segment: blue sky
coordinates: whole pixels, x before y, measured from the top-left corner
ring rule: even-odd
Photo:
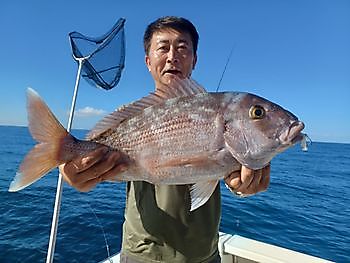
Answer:
[[[72,60],[68,36],[68,32],[75,31],[91,36],[99,36],[111,28],[119,17],[126,17],[126,65],[120,84],[111,91],[102,91],[90,86],[85,80],[81,81],[76,110],[81,113],[75,116],[73,127],[89,129],[105,114],[112,111],[119,106],[137,99],[153,90],[153,82],[144,64],[142,38],[145,26],[160,16],[169,15],[185,16],[195,24],[200,34],[198,61],[193,77],[210,91],[215,91],[232,46],[235,48],[221,84],[221,90],[235,90],[252,92],[269,99],[288,109],[298,116],[306,125],[306,131],[313,141],[350,142],[350,0],[243,0],[221,1],[81,1],[28,1],[6,0],[1,2],[0,13],[0,74],[1,86],[0,109],[0,125],[26,125],[25,92],[28,86],[34,88],[43,98],[60,120],[66,126],[77,69],[77,64]]]

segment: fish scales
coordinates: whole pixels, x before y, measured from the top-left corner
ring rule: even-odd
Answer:
[[[162,140],[179,138],[182,140],[187,140],[184,145],[188,142],[193,142],[191,138],[183,138],[183,134],[202,135],[198,138],[208,139],[212,139],[215,134],[215,119],[217,114],[217,110],[207,111],[206,109],[211,105],[209,102],[214,100],[210,97],[219,97],[212,94],[208,94],[200,100],[192,98],[181,98],[172,100],[172,104],[164,105],[159,105],[152,107],[152,111],[148,111],[122,123],[111,131],[107,131],[108,135],[106,137],[103,133],[100,137],[95,138],[94,141],[105,144],[117,149],[135,149],[139,150],[145,142],[156,142]],[[181,111],[174,111],[173,108],[181,109]],[[188,103],[190,101],[194,102],[192,104]],[[214,101],[213,108],[216,106]],[[199,108],[204,105],[207,107]]]
[[[207,155],[211,155],[219,149],[223,147],[223,133],[219,129],[220,125],[216,120],[219,112],[218,108],[223,98],[223,94],[203,94],[192,97],[172,99],[163,104],[152,107],[135,117],[122,123],[111,132],[116,136],[103,136],[93,139],[97,142],[105,144],[117,149],[123,151],[134,160],[136,164],[146,168],[146,170],[153,175],[152,182],[157,183],[167,181],[172,182],[169,178],[176,180],[176,176],[188,176],[189,174],[183,174],[182,168],[177,167],[173,170],[169,167],[178,163],[178,166],[188,164],[184,169],[191,173],[200,166],[200,161]],[[197,158],[197,166],[190,167],[189,163]],[[142,177],[144,175],[136,174],[135,179]],[[214,174],[210,168],[204,176],[210,173]],[[140,169],[141,173],[145,173],[144,169]],[[194,179],[185,180],[187,182]],[[203,165],[208,169],[207,165]]]

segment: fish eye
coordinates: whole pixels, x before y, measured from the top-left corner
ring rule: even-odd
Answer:
[[[262,119],[265,115],[265,110],[262,106],[256,105],[255,105],[251,107],[249,111],[249,117],[252,119]]]

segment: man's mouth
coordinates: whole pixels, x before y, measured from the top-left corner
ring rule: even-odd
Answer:
[[[182,76],[182,72],[180,70],[174,69],[171,69],[163,71],[163,75],[169,74],[174,75],[181,77]]]

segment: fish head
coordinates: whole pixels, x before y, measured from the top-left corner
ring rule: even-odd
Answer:
[[[247,93],[236,93],[228,103],[224,113],[225,125],[225,134],[224,132],[225,144],[231,153],[241,164],[253,169],[259,169],[267,165],[275,155],[285,150],[303,139],[304,134],[300,132],[304,129],[304,123],[298,120],[296,116],[290,112],[284,109],[280,106],[261,97]]]

